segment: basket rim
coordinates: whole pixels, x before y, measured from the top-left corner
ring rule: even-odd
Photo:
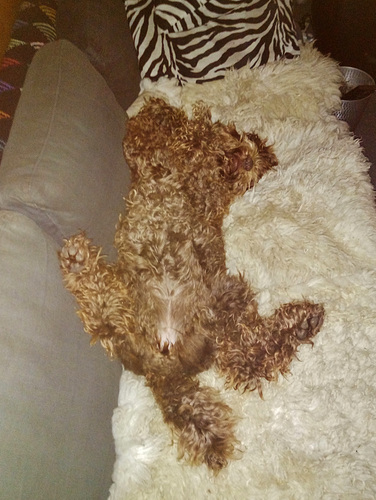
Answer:
[[[341,65],[339,66],[340,70],[345,69],[351,70],[355,70],[365,75],[372,80],[373,84],[372,82],[371,85],[375,85],[376,84],[375,81],[371,75],[365,71],[359,68],[354,67],[350,66],[343,66]],[[366,96],[360,99],[352,100],[341,99],[342,102],[347,102],[349,103],[354,102],[358,102],[369,99],[370,98],[372,94],[368,96]]]

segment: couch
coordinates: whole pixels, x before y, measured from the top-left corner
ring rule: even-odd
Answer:
[[[89,338],[76,315],[74,300],[63,287],[57,253],[65,237],[82,229],[103,244],[105,251],[110,253],[116,222],[128,184],[128,173],[121,147],[125,123],[125,113],[104,79],[93,66],[86,55],[69,41],[61,40],[44,45],[35,56],[28,72],[0,169],[0,269],[1,283],[0,306],[0,475],[1,479],[0,496],[2,500],[34,499],[87,500],[107,498],[115,456],[111,428],[111,416],[117,401],[121,365],[116,361],[110,362],[99,345],[89,348]]]
[[[113,234],[129,181],[121,146],[126,120],[125,111],[138,94],[137,65],[123,18],[122,1],[58,0],[57,40],[47,44],[37,52],[28,71],[0,168],[0,275],[2,287],[0,297],[0,479],[0,500],[97,500],[107,498],[115,460],[115,453],[110,421],[117,403],[121,365],[116,361],[110,362],[99,345],[89,347],[89,338],[75,314],[76,302],[63,288],[57,255],[65,237],[83,229],[111,255]],[[123,395],[114,422],[124,433],[143,422]],[[138,462],[145,456],[140,453],[136,458],[130,445],[145,446],[144,430],[137,428],[138,435],[118,436],[117,445],[129,451],[130,464],[143,470]],[[175,450],[170,451],[170,437],[162,424],[172,462],[171,471],[177,468]],[[147,388],[138,380],[133,401]],[[370,189],[361,185],[367,202],[371,196]],[[166,483],[165,488],[176,498],[176,490]],[[155,409],[148,407],[147,417],[155,418]],[[151,475],[147,487],[153,490],[155,476]],[[175,479],[181,488],[186,483],[176,474]],[[120,420],[126,410],[133,419]],[[153,463],[151,467],[163,474],[164,469]],[[361,173],[369,167],[359,160]],[[316,349],[329,344],[319,339]],[[284,178],[276,180],[276,194]],[[123,391],[132,389],[132,384],[123,384]],[[206,492],[197,481],[196,486],[204,496]],[[182,465],[183,475],[192,473]],[[171,467],[163,457],[165,468]],[[301,383],[297,375],[293,383]]]

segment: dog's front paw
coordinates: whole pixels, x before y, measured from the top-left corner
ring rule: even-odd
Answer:
[[[77,273],[81,272],[87,265],[90,257],[89,241],[83,233],[81,233],[66,240],[65,239],[65,244],[60,253],[60,261],[62,269],[66,272]]]

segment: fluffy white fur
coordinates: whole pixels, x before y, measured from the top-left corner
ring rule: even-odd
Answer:
[[[206,467],[191,467],[177,461],[175,445],[149,390],[142,379],[126,372],[122,375],[118,409],[114,412],[113,425],[117,456],[110,493],[110,500],[241,499],[374,499],[376,494],[376,220],[372,190],[367,173],[368,165],[356,141],[349,133],[346,125],[331,115],[339,106],[339,72],[336,64],[309,47],[303,47],[299,60],[273,63],[258,69],[229,72],[225,80],[199,85],[188,85],[181,89],[174,82],[144,83],[144,92],[129,112],[136,113],[145,95],[160,95],[189,110],[194,101],[203,100],[211,106],[214,119],[234,121],[239,129],[254,131],[273,142],[280,164],[275,170],[267,174],[256,187],[233,205],[224,225],[228,266],[231,273],[243,272],[258,294],[261,311],[266,314],[283,302],[304,298],[324,303],[326,311],[325,323],[315,342],[314,348],[302,346],[298,360],[293,361],[291,375],[265,387],[263,401],[256,392],[244,394],[223,388],[223,382],[210,371],[201,376],[205,383],[221,389],[225,400],[241,418],[236,433],[241,442],[240,459],[233,462],[215,478]]]

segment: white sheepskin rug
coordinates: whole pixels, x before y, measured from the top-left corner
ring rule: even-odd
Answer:
[[[275,383],[265,384],[263,401],[256,392],[244,394],[223,388],[223,381],[212,370],[201,375],[202,381],[221,390],[223,398],[240,418],[236,433],[242,445],[240,456],[215,477],[205,466],[192,467],[177,459],[176,446],[144,379],[124,371],[121,379],[119,405],[113,415],[113,430],[117,455],[110,492],[111,500],[291,499],[364,500],[376,499],[376,217],[373,192],[367,173],[369,167],[355,138],[350,135],[346,124],[337,120],[332,113],[340,107],[339,87],[340,73],[334,61],[322,56],[310,46],[304,46],[299,60],[271,63],[261,68],[229,72],[224,80],[179,88],[171,80],[154,84],[144,81],[144,91],[129,112],[136,113],[145,95],[159,95],[190,111],[192,103],[201,99],[211,106],[213,120],[234,121],[239,130],[254,131],[274,145],[280,165],[233,205],[224,223],[228,268],[231,273],[243,272],[256,292],[262,314],[269,314],[280,304],[302,297],[325,304],[325,322],[312,347],[304,344],[291,367],[291,374]]]

